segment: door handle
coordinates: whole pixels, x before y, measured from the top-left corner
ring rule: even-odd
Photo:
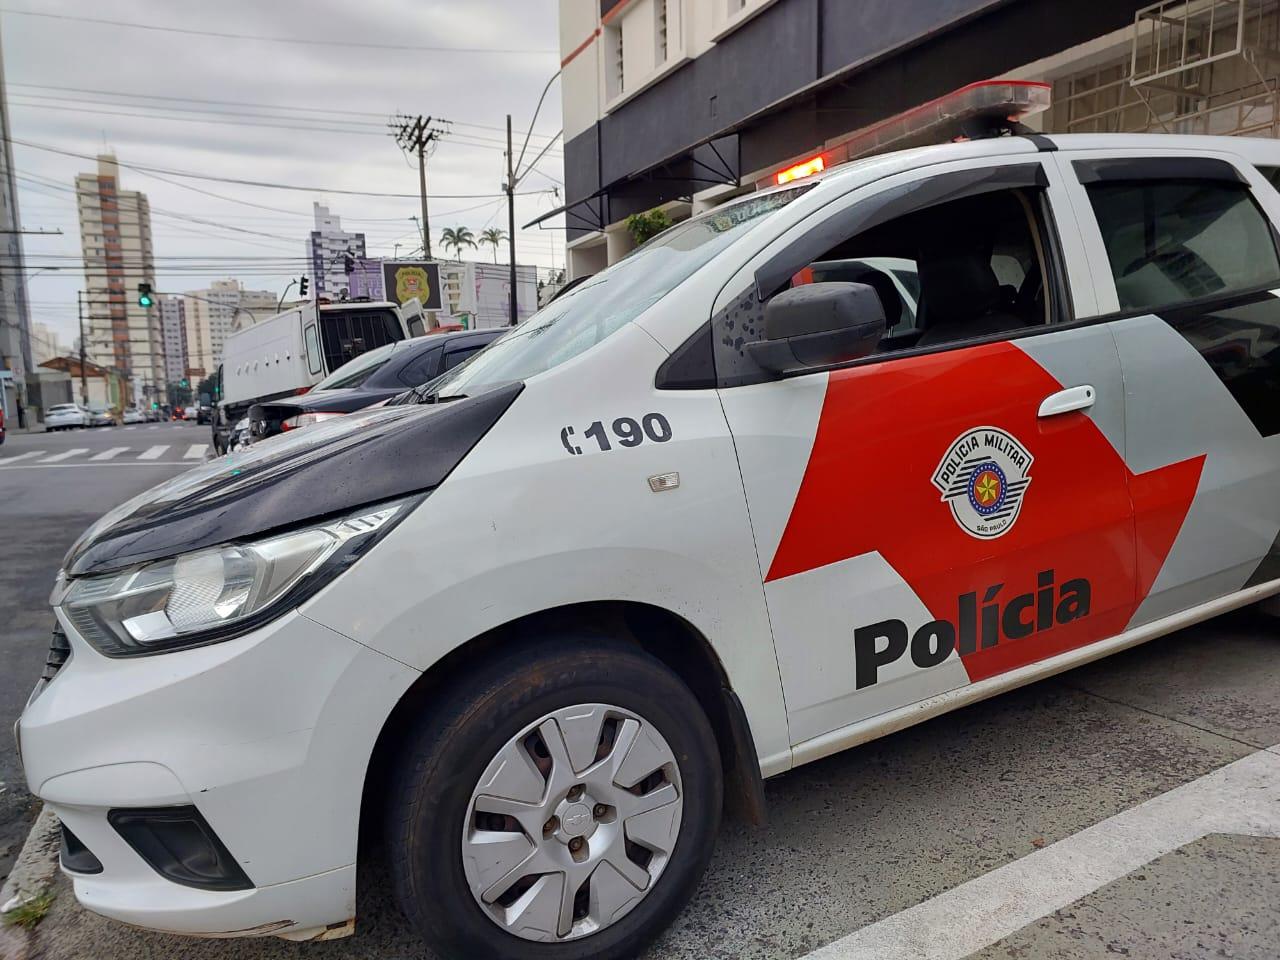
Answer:
[[[1059,391],[1045,398],[1039,407],[1038,416],[1044,418],[1087,409],[1093,406],[1096,399],[1096,390],[1090,385],[1082,385]]]

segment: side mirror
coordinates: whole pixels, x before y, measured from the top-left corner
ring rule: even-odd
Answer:
[[[749,344],[747,348],[755,362],[765,369],[780,373],[792,372],[854,360],[870,355],[888,330],[883,305],[875,289],[867,284],[846,282],[819,282],[788,289],[775,296],[765,305],[764,320],[765,339]]]

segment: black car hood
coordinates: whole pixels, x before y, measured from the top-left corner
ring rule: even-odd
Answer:
[[[312,426],[255,445],[247,451],[213,460],[142,494],[108,513],[82,534],[66,555],[63,567],[69,576],[103,573],[150,560],[262,534],[400,496],[430,490],[439,484],[500,418],[524,386],[514,382],[468,398],[441,403],[377,408]]]

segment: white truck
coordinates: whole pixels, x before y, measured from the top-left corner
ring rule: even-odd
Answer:
[[[219,394],[212,427],[214,449],[219,453],[226,452],[229,432],[252,405],[304,393],[334,370],[370,349],[425,333],[427,321],[418,299],[413,299],[402,305],[374,301],[309,302],[231,333],[224,343]]]

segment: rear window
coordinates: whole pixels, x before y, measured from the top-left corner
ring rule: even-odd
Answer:
[[[315,390],[350,388],[358,386],[379,369],[389,360],[396,346],[396,343],[390,343],[362,354],[340,367],[316,385]]]
[[[1280,286],[1280,265],[1271,227],[1244,184],[1213,180],[1160,180],[1137,182],[1098,182],[1086,186],[1101,231],[1122,310],[1148,309],[1211,297]]]
[[[78,408],[72,404],[58,404],[49,408],[49,413],[58,412],[74,411]]]

